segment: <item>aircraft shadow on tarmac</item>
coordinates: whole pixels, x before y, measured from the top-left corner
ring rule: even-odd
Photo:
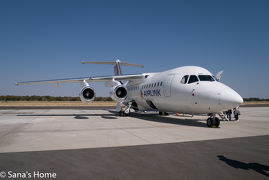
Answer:
[[[182,119],[166,116],[161,116],[158,114],[152,113],[148,114],[138,113],[134,112],[136,113],[131,113],[133,114],[132,116],[141,120],[156,122],[163,123],[172,124],[188,126],[205,127],[206,127],[206,124],[202,122],[201,121],[200,123],[201,119]],[[108,111],[115,114],[116,116],[117,112],[115,111]]]
[[[201,123],[201,119],[186,119],[181,117],[180,119],[178,118],[171,117],[167,116],[161,116],[157,114],[151,114],[153,113],[148,114],[136,113],[132,113],[132,117],[142,120],[147,121],[163,123],[179,125],[188,126],[202,127],[206,127],[206,124],[202,122]],[[90,119],[87,117],[100,117],[106,119],[113,119],[124,118],[122,117],[118,117],[116,111],[108,111],[111,113],[105,114],[17,114],[17,116],[62,116],[72,116],[76,119]]]
[[[223,161],[228,165],[234,168],[238,169],[249,170],[253,170],[267,177],[269,177],[269,173],[265,172],[268,171],[269,171],[269,166],[260,164],[258,163],[247,163],[235,160],[230,159],[225,157],[226,156],[220,155],[218,155],[219,160]]]

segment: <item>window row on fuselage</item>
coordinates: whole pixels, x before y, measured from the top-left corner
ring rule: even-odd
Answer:
[[[146,89],[151,88],[163,86],[163,82],[161,81],[159,82],[151,83],[147,84],[143,84],[142,87],[142,89]]]
[[[159,82],[144,84],[141,86],[141,89],[145,89],[159,87],[163,86],[165,84],[161,81]],[[131,86],[127,87],[127,89],[128,91],[132,91],[139,90],[139,86]]]
[[[131,86],[127,87],[127,90],[130,91],[139,90],[139,86]]]

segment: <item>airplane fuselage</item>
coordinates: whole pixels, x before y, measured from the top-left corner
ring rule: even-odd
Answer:
[[[243,100],[240,95],[229,87],[220,82],[216,81],[211,73],[207,70],[203,68],[195,66],[185,66],[158,73],[145,73],[145,78],[127,84],[128,94],[127,100],[135,100],[139,110],[156,110],[164,112],[175,112],[193,114],[197,114],[218,113],[235,107],[241,104]],[[184,75],[186,80],[183,80]]]

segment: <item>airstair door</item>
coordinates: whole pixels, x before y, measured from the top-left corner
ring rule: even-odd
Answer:
[[[164,83],[164,85],[163,92],[165,97],[170,97],[171,95],[171,88],[172,82],[174,78],[174,73],[173,75],[169,75]]]

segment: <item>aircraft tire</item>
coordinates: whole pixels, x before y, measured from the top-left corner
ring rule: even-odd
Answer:
[[[219,127],[220,123],[220,122],[219,118],[215,117],[215,119],[214,119],[210,117],[210,118],[207,119],[207,126],[210,127]]]
[[[120,116],[124,116],[124,112],[123,111],[119,111],[118,114]]]
[[[163,112],[159,112],[159,115],[163,115]]]
[[[208,118],[207,121],[207,126],[210,127],[212,126],[212,118]]]
[[[215,121],[215,126],[218,127],[219,127],[220,123],[219,117],[218,119],[216,116]]]

